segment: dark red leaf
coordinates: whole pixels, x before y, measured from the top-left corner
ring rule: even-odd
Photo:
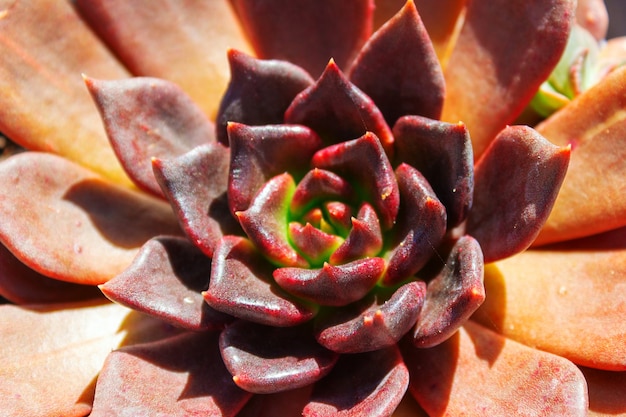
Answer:
[[[417,169],[428,181],[438,198],[446,208],[448,228],[453,228],[465,220],[472,205],[474,183],[473,170],[474,161],[471,141],[467,127],[463,123],[451,124],[416,116],[406,116],[399,119],[392,129],[395,139],[395,151],[398,161],[406,163]]]
[[[372,98],[385,117],[388,124],[393,125],[399,117],[406,115],[419,115],[439,120],[443,106],[445,87],[442,70],[427,32],[421,20],[414,3],[410,0],[400,11],[371,37],[361,51],[350,71],[349,78],[352,82]]]
[[[482,252],[478,243],[471,237],[466,235],[460,238],[455,244],[445,263],[443,270],[432,280],[428,283],[425,301],[418,318],[416,327],[413,332],[414,342],[418,347],[432,347],[448,339],[472,315],[485,299],[485,291],[483,283],[484,269]]]
[[[297,325],[309,320],[317,313],[316,309],[298,300],[293,299],[272,281],[272,266],[256,250],[250,241],[240,237],[230,236],[225,236],[218,245],[214,254],[209,289],[204,293],[204,298],[213,308],[239,318],[267,325],[280,327]]]
[[[227,124],[232,121],[248,125],[264,125],[279,124],[283,122],[285,111],[297,94],[314,83],[309,74],[301,68],[287,61],[271,60],[259,60],[235,50],[228,50],[228,57],[230,65],[231,77],[229,85],[221,101],[217,119],[217,138],[223,144],[228,145]]]
[[[289,390],[307,386],[324,377],[334,367],[339,355],[322,347],[315,341],[309,325],[283,328],[265,326],[243,321],[239,321],[223,330],[220,339],[220,347],[223,360],[237,385],[249,392],[264,394]]]
[[[523,126],[513,126],[505,129],[499,134],[476,165],[474,204],[467,223],[467,232],[480,242],[486,263],[502,259],[524,250],[530,246],[548,217],[566,173],[570,155],[570,147],[559,147],[552,144],[531,128]]]
[[[363,297],[373,288],[385,269],[385,261],[381,258],[367,258],[358,260],[338,266],[333,266],[326,263],[319,269],[287,268],[276,269],[273,274],[277,284],[290,293],[297,296],[314,302],[320,305],[333,306],[341,306],[357,301]]]
[[[290,241],[300,254],[308,260],[313,265],[320,265],[327,260],[334,251],[343,243],[344,239],[336,235],[327,233],[307,222],[304,226],[296,221],[289,224],[289,237]]]
[[[416,281],[404,285],[395,291],[390,297],[379,294],[374,294],[358,303],[337,310],[333,315],[321,316],[316,324],[317,328],[316,335],[318,342],[331,350],[343,353],[354,353],[371,351],[394,345],[406,334],[415,323],[423,303],[426,292],[426,285],[420,281]]]
[[[223,363],[218,346],[218,334],[213,332],[187,333],[160,341],[127,347],[112,352],[108,357],[98,378],[91,417],[104,417],[127,416],[132,409],[132,415],[141,416],[167,415],[174,417],[187,417],[191,415],[234,417],[252,395],[235,385],[230,374]]]
[[[408,371],[396,346],[373,352],[342,356],[333,370],[323,381],[316,384],[310,401],[304,409],[303,416],[308,417],[387,417],[391,415],[398,405],[407,389],[409,381]]]
[[[332,60],[316,83],[299,94],[290,105],[285,114],[285,123],[301,124],[310,127],[320,135],[325,144],[335,144],[360,137],[370,130],[377,135],[387,152],[392,152],[393,135],[381,112],[370,98],[348,80]]]
[[[307,173],[298,184],[291,201],[290,209],[293,216],[300,216],[307,210],[324,200],[334,200],[351,202],[354,201],[354,191],[349,182],[332,172],[325,170],[315,168]]]
[[[302,410],[308,402],[313,386],[311,385],[299,389],[271,394],[262,395],[260,394],[254,395],[237,416],[238,417],[274,417],[278,416],[285,417],[302,417]]]
[[[177,158],[160,160],[153,159],[153,170],[156,178],[177,216],[180,225],[192,242],[208,256],[212,256],[216,244],[224,234],[242,234],[238,223],[230,212],[226,195],[227,191],[229,160],[229,151],[218,143],[200,146]]]
[[[296,3],[288,1],[231,0],[237,10],[243,26],[248,35],[255,50],[260,57],[283,59],[294,63],[304,68],[314,76],[319,75],[330,58],[334,58],[341,66],[347,67],[371,34],[374,4],[372,0],[362,0],[347,2],[339,0],[328,2],[320,2],[316,0],[300,1]]]
[[[86,78],[85,82],[101,114],[108,137],[117,156],[127,173],[139,187],[156,195],[163,196],[162,191],[154,177],[150,158],[169,158],[179,156],[197,146],[215,141],[214,126],[199,107],[176,85],[170,82],[155,78],[136,77],[128,79],[105,81]]]
[[[378,255],[383,247],[383,238],[378,217],[372,206],[365,202],[361,207],[356,218],[351,219],[352,226],[348,235],[345,240],[330,257],[329,262],[334,265],[339,265],[359,259]]]
[[[122,273],[100,287],[103,293],[110,299],[133,309],[147,313],[177,326],[196,331],[219,328],[234,318],[214,310],[203,300],[201,292],[208,288],[211,266],[211,260],[186,239],[175,237],[159,237],[150,240],[142,247],[132,264]]]

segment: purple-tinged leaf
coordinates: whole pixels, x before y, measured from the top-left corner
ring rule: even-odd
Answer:
[[[75,284],[50,278],[40,274],[20,262],[5,246],[0,244],[0,295],[13,303],[22,305],[27,304],[64,303],[70,302],[89,300],[101,297],[102,293],[95,286]]]
[[[432,280],[428,283],[426,297],[413,333],[414,343],[419,347],[431,347],[443,342],[450,337],[464,324],[485,299],[485,290],[483,284],[484,269],[482,253],[478,242],[471,237],[467,235],[460,238],[453,247],[441,272]]]
[[[368,203],[364,203],[358,212],[357,217],[352,219],[352,227],[348,235],[345,240],[329,258],[329,262],[334,265],[339,265],[366,257],[375,256],[379,254],[383,246],[383,238],[378,217],[372,206]]]
[[[267,394],[300,388],[312,384],[327,375],[337,361],[339,355],[320,346],[315,340],[308,325],[286,328],[270,327],[244,321],[238,321],[224,329],[221,334],[219,343],[223,360],[237,385],[247,391],[259,394]]]
[[[363,192],[377,211],[380,217],[380,222],[384,231],[390,229],[395,222],[400,203],[398,187],[392,167],[377,136],[371,132],[366,132],[362,137],[327,147],[315,153],[312,159],[313,167],[335,171],[353,183],[359,185],[358,191]],[[367,171],[362,167],[368,167]]]
[[[187,152],[197,146],[215,141],[214,126],[199,107],[175,84],[161,79],[136,77],[128,79],[105,81],[85,78],[85,82],[102,116],[105,129],[114,150],[128,175],[140,188],[159,196],[164,195],[154,177],[151,162],[151,158],[166,158],[175,157]]]
[[[273,267],[258,252],[252,243],[244,238],[232,236],[225,236],[217,246],[213,259],[209,289],[203,293],[206,302],[215,309],[245,320],[267,325],[281,327],[294,326],[310,320],[317,313],[316,309],[300,301],[293,299],[271,280]]]
[[[333,315],[320,317],[317,323],[316,337],[319,343],[331,350],[342,353],[355,353],[372,351],[393,345],[399,341],[411,328],[415,324],[426,294],[426,284],[420,281],[414,281],[406,284],[397,289],[389,298],[380,294],[373,294],[359,302],[337,310]]]
[[[553,417],[587,417],[587,387],[583,375],[575,365],[562,357],[523,345],[505,338],[474,323],[470,319],[462,329],[445,342],[430,349],[416,348],[410,339],[404,339],[401,347],[405,362],[411,374],[410,391],[424,410],[430,415],[509,417],[513,416],[530,417],[538,416]]]
[[[273,177],[288,172],[297,179],[303,177],[310,165],[310,160],[314,153],[322,147],[321,139],[311,130],[304,126],[271,125],[267,126],[249,126],[237,123],[230,123],[228,127],[228,134],[230,142],[230,158],[229,191],[228,196],[231,209],[233,213],[248,209],[254,197],[262,186]]]
[[[320,305],[331,306],[343,306],[361,299],[373,288],[385,270],[385,261],[381,258],[365,258],[338,266],[333,266],[326,263],[319,269],[287,268],[276,269],[273,274],[276,283],[288,292],[298,297],[315,302]]]
[[[382,282],[386,285],[395,285],[410,277],[421,269],[437,252],[437,247],[446,233],[446,213],[445,208],[437,198],[427,181],[416,169],[406,164],[401,164],[396,171],[396,175],[400,192],[400,208],[397,225],[394,230],[395,235],[392,241],[393,246],[388,257],[388,267]]]
[[[247,210],[235,213],[242,227],[250,239],[263,255],[274,263],[280,266],[289,266],[308,267],[309,263],[292,247],[289,241],[288,224],[288,207],[295,188],[294,179],[286,173],[277,176],[268,181],[259,191]]]
[[[263,58],[276,58],[292,62],[305,69],[314,76],[321,73],[329,59],[334,58],[342,67],[348,67],[372,32],[372,26],[374,5],[372,0],[320,2],[316,0],[311,0],[295,2],[289,1],[232,0],[240,18],[242,25],[258,55]]]
[[[229,209],[226,195],[227,191],[229,160],[229,150],[219,144],[215,143],[200,146],[179,157],[165,160],[156,159],[152,161],[154,174],[166,197],[177,215],[180,226],[192,242],[208,256],[212,256],[216,244],[223,235],[230,234],[242,234],[241,228]]]
[[[541,83],[546,80],[559,59],[565,47],[574,18],[575,0],[493,0],[489,1],[469,1],[463,24],[444,72],[446,89],[442,120],[455,123],[461,120],[468,125],[474,145],[474,157],[479,158],[496,135],[508,124],[512,123],[534,96]]]
[[[92,285],[101,284],[119,273],[131,263],[139,247],[153,236],[161,234],[179,235],[180,230],[169,206],[162,201],[144,194],[113,183],[81,166],[55,155],[43,153],[27,152],[13,156],[0,164],[0,240],[21,262],[45,276],[71,282]]]
[[[338,233],[343,236],[347,236],[352,226],[353,210],[350,206],[344,203],[335,201],[330,201],[325,204],[324,207],[328,217],[328,221],[337,232]]]
[[[296,221],[289,224],[289,238],[291,242],[301,255],[307,259],[313,265],[319,265],[329,258],[329,257],[345,240],[337,235],[327,233],[319,229],[307,222],[304,226]]]
[[[231,78],[228,88],[221,101],[217,119],[217,139],[224,144],[228,146],[227,123],[234,122],[250,125],[269,125],[282,123],[284,119],[284,113],[296,95],[314,83],[310,75],[301,68],[287,61],[271,60],[260,60],[235,50],[228,50],[228,59],[230,64]]]
[[[398,160],[414,167],[426,178],[437,196],[446,208],[448,228],[453,228],[465,220],[472,205],[474,183],[473,170],[474,161],[471,141],[467,127],[463,123],[451,124],[417,116],[406,116],[399,119],[393,127],[393,131],[395,139],[395,152]]]
[[[212,261],[186,239],[177,237],[158,237],[150,240],[142,248],[129,268],[100,287],[103,293],[111,300],[128,307],[157,317],[176,326],[195,331],[217,329],[232,321],[232,317],[212,309],[203,299],[201,292],[208,288]]]
[[[299,389],[264,395],[259,394],[252,397],[236,417],[274,417],[278,416],[285,417],[302,417],[302,411],[304,407],[308,402],[314,385],[310,385]]]
[[[218,345],[218,332],[202,332],[200,333],[187,333],[160,341],[127,347],[114,351],[109,355],[98,378],[91,417],[126,417],[131,410],[133,415],[142,416],[166,415],[173,417],[186,417],[192,415],[234,417],[252,395],[237,387],[222,361]]]
[[[399,117],[406,115],[419,115],[439,120],[443,106],[445,87],[443,73],[428,34],[421,20],[414,3],[409,0],[402,9],[370,38],[361,51],[350,70],[349,80],[371,97],[383,114],[388,124],[393,125]]]
[[[308,209],[324,200],[333,200],[350,202],[354,200],[354,191],[350,183],[341,177],[334,173],[326,170],[315,168],[307,173],[298,184],[291,201],[290,210],[293,216],[300,216]]]
[[[304,408],[303,417],[389,417],[401,401],[408,387],[409,381],[409,373],[397,348],[394,346],[387,349],[371,352],[352,355],[343,355],[329,375],[321,382],[315,385],[309,404]]]
[[[285,114],[285,123],[300,124],[310,127],[320,135],[326,145],[339,143],[360,137],[369,131],[374,133],[380,140],[387,153],[392,151],[393,138],[391,130],[385,121],[383,115],[372,100],[346,78],[334,61],[330,61],[322,75],[316,83],[299,94],[290,105]]]
[[[566,172],[570,155],[570,147],[559,147],[552,144],[531,128],[523,126],[512,126],[505,129],[499,134],[475,166],[475,187],[473,207],[467,222],[467,232],[479,241],[484,254],[485,264],[502,259],[527,249],[538,234],[551,210]]]

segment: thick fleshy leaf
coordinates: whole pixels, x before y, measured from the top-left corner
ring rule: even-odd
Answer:
[[[379,139],[387,152],[392,152],[393,137],[391,130],[385,121],[383,115],[370,98],[347,79],[335,62],[331,60],[328,64],[324,72],[314,85],[301,92],[294,100],[286,111],[285,116],[285,123],[301,124],[311,128],[320,135],[325,144],[334,144],[361,137],[367,132],[373,132]]]
[[[475,186],[473,207],[467,222],[467,232],[480,242],[486,263],[505,258],[528,248],[538,234],[549,214],[565,175],[570,155],[570,147],[556,147],[531,128],[523,126],[512,126],[503,130],[492,143],[475,167]]]
[[[404,285],[395,291],[390,297],[379,294],[373,294],[359,302],[336,311],[333,315],[321,316],[317,323],[316,337],[319,343],[334,351],[344,353],[355,353],[372,351],[393,345],[401,339],[410,329],[414,325],[424,301],[426,286],[422,281],[415,281]]]
[[[303,388],[270,394],[255,394],[236,417],[274,417],[278,416],[285,417],[302,417],[302,410],[308,401],[314,385],[310,385]]]
[[[214,127],[201,110],[177,85],[160,79],[143,77],[137,77],[124,80],[105,81],[86,78],[85,82],[101,114],[106,131],[115,152],[127,173],[139,187],[161,197],[162,191],[154,177],[151,162],[151,158],[173,158],[189,151],[197,146],[215,141]]]
[[[406,115],[419,115],[435,119],[441,116],[445,91],[443,74],[427,32],[421,20],[414,3],[408,1],[402,10],[373,35],[364,46],[351,69],[349,75],[349,80],[371,97],[383,114],[388,124],[393,125],[399,117]]]
[[[288,229],[288,214],[289,203],[295,189],[295,184],[293,179],[288,173],[277,176],[268,181],[259,191],[247,210],[235,213],[242,227],[250,239],[263,255],[276,265],[285,266],[308,267],[309,263],[290,245]]]
[[[154,235],[163,234],[180,234],[180,230],[167,204],[146,195],[112,183],[90,171],[65,159],[51,154],[29,152],[16,155],[0,164],[0,187],[3,191],[0,197],[0,240],[21,261],[31,268],[47,276],[67,281],[84,284],[101,284],[119,273],[130,264],[139,247]]]
[[[349,181],[330,171],[315,168],[307,173],[298,184],[294,193],[290,206],[290,210],[293,216],[300,216],[308,209],[324,200],[334,200],[350,202],[355,202],[355,196],[354,190]]]
[[[210,144],[198,147],[187,153],[177,158],[165,160],[153,159],[153,168],[155,176],[178,218],[181,227],[194,244],[198,247],[208,256],[212,256],[214,248],[221,237],[227,234],[242,234],[238,223],[230,212],[226,196],[227,190],[229,162],[229,151],[220,144]]]
[[[309,403],[304,409],[303,417],[386,417],[391,415],[401,401],[409,382],[409,375],[396,346],[394,346],[387,349],[366,353],[351,355],[343,355],[331,373],[324,379],[323,383],[316,384]]]
[[[199,3],[193,0],[153,0],[149,4],[119,0],[77,0],[76,5],[83,17],[129,69],[136,75],[151,76],[169,80],[182,87],[204,111],[210,117],[214,120],[220,100],[229,80],[229,71],[226,53],[227,48],[235,48],[244,51],[250,50],[227,0],[217,0]],[[105,78],[87,71],[90,76]]]
[[[446,208],[448,228],[455,227],[465,220],[472,205],[474,183],[473,170],[474,163],[472,145],[469,133],[465,125],[461,123],[451,124],[417,116],[406,116],[399,119],[392,129],[395,139],[395,147],[396,159],[414,167],[426,178],[437,196]]]
[[[287,268],[279,268],[272,273],[277,284],[290,293],[297,296],[314,302],[320,305],[333,306],[342,306],[357,301],[366,295],[375,285],[385,269],[385,261],[381,258],[365,258],[337,266],[333,266],[326,263],[319,269]]]
[[[225,324],[232,321],[232,317],[212,309],[203,299],[201,292],[208,288],[211,268],[211,260],[185,238],[173,237],[159,237],[152,239],[143,245],[133,263],[123,272],[100,287],[103,293],[110,299],[138,311],[144,312],[180,327],[196,331],[221,328]]]
[[[0,332],[2,336],[2,346],[0,350],[0,393],[2,414],[8,416],[48,417],[53,416],[82,417],[90,413],[96,376],[110,351],[121,345],[154,340],[176,334],[175,330],[161,321],[131,311],[124,307],[109,303],[70,303],[51,306],[30,305],[25,308],[9,305],[0,305]]]
[[[297,222],[291,222],[289,225],[289,239],[294,248],[313,265],[320,265],[326,261],[330,256],[345,240],[339,236],[325,232],[308,223],[303,226]]]
[[[340,355],[321,347],[313,338],[310,327],[306,325],[286,328],[270,327],[239,320],[222,331],[220,338],[220,347],[222,358],[237,385],[249,392],[265,394],[289,390],[304,387],[313,383],[324,377],[332,368]]]
[[[580,237],[602,232],[626,225],[626,195],[624,185],[626,169],[626,114],[624,110],[624,98],[626,94],[626,67],[615,71],[602,82],[578,97],[567,106],[538,126],[537,130],[549,140],[560,146],[571,145],[572,151],[570,167],[552,212],[542,232],[537,239],[537,244],[546,243]]]
[[[294,326],[310,320],[317,312],[315,308],[291,297],[283,291],[272,280],[272,268],[268,261],[259,254],[252,243],[244,238],[232,236],[225,236],[217,247],[213,259],[209,289],[203,293],[205,299],[213,308],[239,318],[266,325],[281,327]]]
[[[0,89],[7,93],[0,95],[0,106],[3,110],[0,119],[0,131],[17,143],[29,149],[56,153],[78,162],[120,183],[131,184],[111,149],[98,114],[79,74],[86,73],[98,78],[115,79],[127,77],[127,72],[84,24],[76,14],[69,1],[43,0],[38,2],[16,1],[3,2],[0,24],[0,43],[3,57],[0,69]]]
[[[626,227],[615,231],[543,250],[531,250],[499,262],[485,269],[486,300],[475,315],[476,319],[507,337],[565,357],[580,365],[611,370],[626,370],[626,308]]]
[[[100,298],[102,294],[97,287],[70,283],[49,278],[36,272],[19,261],[4,245],[0,245],[0,295],[6,299],[16,304],[63,303]]]
[[[221,101],[217,119],[217,138],[222,143],[228,146],[227,123],[234,122],[250,125],[262,125],[281,124],[284,119],[284,113],[296,95],[315,82],[310,75],[301,68],[287,61],[271,60],[259,60],[238,51],[230,49],[228,53],[231,76],[228,88]]]
[[[402,346],[403,357],[411,374],[410,392],[429,415],[455,415],[506,417],[513,416],[582,417],[587,415],[587,387],[581,371],[564,358],[534,349],[506,339],[470,321],[454,336],[442,344],[430,349],[417,349],[409,339]]]
[[[351,220],[352,225],[348,235],[345,240],[329,258],[329,262],[334,265],[338,265],[367,257],[375,256],[379,254],[383,246],[383,239],[379,219],[373,207],[369,203],[364,203],[361,207],[356,217]]]
[[[577,0],[576,17],[577,23],[584,27],[586,29],[599,41],[600,41],[606,38],[609,22],[609,18],[606,6],[604,0]]]
[[[372,0],[320,2],[316,0],[301,1],[297,3],[290,1],[231,0],[235,6],[244,28],[257,54],[262,58],[276,58],[292,62],[305,69],[315,77],[319,75],[330,58],[334,58],[342,67],[347,68],[372,32],[372,24],[374,5]]]
[[[110,353],[98,378],[91,417],[106,417],[127,416],[130,410],[137,416],[149,416],[165,415],[173,417],[184,417],[195,415],[234,417],[251,395],[235,385],[222,361],[218,345],[218,332],[204,332],[200,333],[187,333],[165,340],[122,348]]]
[[[464,23],[444,72],[446,84],[446,92],[442,120],[455,123],[461,120],[468,126],[474,145],[475,158],[479,158],[498,132],[513,121],[530,101],[543,81],[547,78],[558,61],[567,41],[569,31],[574,19],[575,2],[571,0],[495,0],[493,1],[469,1]]]
[[[273,125],[263,126],[249,126],[237,123],[229,123],[228,132],[231,153],[230,162],[229,187],[229,203],[233,213],[247,209],[254,197],[263,185],[274,176],[288,172],[297,180],[304,176],[310,165],[310,160],[313,155],[322,145],[321,139],[317,136],[315,132],[304,126]]]
[[[589,391],[589,410],[588,417],[622,417],[626,416],[626,399],[623,394],[626,392],[626,372],[615,372],[603,371],[590,368],[581,368],[587,382]]]
[[[395,235],[392,242],[392,247],[388,256],[388,266],[382,282],[386,285],[396,285],[419,271],[431,258],[437,254],[437,247],[441,241],[446,231],[446,213],[445,208],[437,198],[427,181],[416,169],[406,164],[402,164],[395,170],[401,197],[397,225],[393,231]]]
[[[482,303],[485,298],[485,291],[483,283],[484,272],[483,257],[479,244],[472,237],[465,235],[458,240],[453,247],[441,272],[428,283],[426,297],[413,333],[415,345],[419,347],[432,347],[446,340],[463,325]]]
[[[388,230],[394,223],[399,209],[400,199],[398,187],[392,167],[377,136],[371,132],[367,132],[362,136],[356,139],[336,144],[325,148],[315,153],[312,159],[312,165],[317,168],[325,169],[336,172],[353,184],[359,184],[359,189],[373,205],[379,215],[381,226],[384,231]],[[363,167],[369,168],[365,171]]]

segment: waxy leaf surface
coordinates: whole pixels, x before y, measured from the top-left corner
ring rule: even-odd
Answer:
[[[589,368],[581,368],[587,382],[589,390],[589,410],[588,417],[622,417],[626,416],[626,399],[623,394],[626,390],[626,372],[615,372],[605,371]]]

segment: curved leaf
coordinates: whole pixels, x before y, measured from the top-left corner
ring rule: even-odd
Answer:
[[[378,255],[383,247],[383,239],[379,219],[373,207],[367,203],[363,203],[356,217],[351,219],[351,228],[345,240],[329,258],[329,262],[334,265],[340,265],[349,262]]]
[[[590,368],[581,368],[587,382],[589,390],[589,417],[622,417],[626,416],[626,400],[623,394],[626,390],[626,372],[615,372],[603,371]]]

